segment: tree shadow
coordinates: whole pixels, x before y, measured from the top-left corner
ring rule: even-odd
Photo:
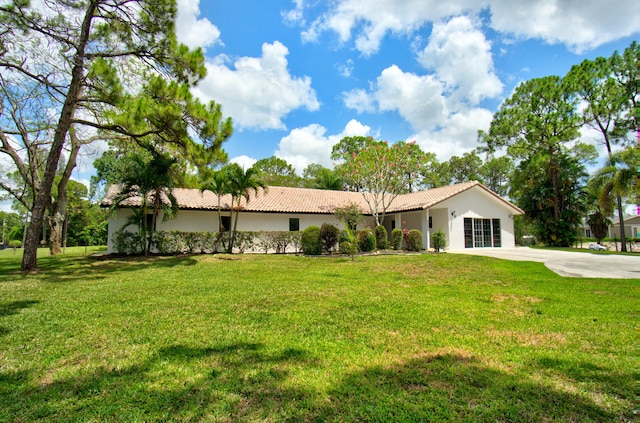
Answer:
[[[412,359],[404,363],[385,367],[378,366],[348,375],[332,392],[330,406],[323,408],[315,418],[316,421],[501,421],[614,421],[623,417],[579,395],[550,388],[525,376],[506,373],[486,366],[473,358],[456,354],[440,354]],[[631,421],[631,413],[626,417]]]
[[[0,302],[0,318],[8,316],[19,313],[23,309],[27,308],[39,303],[39,301],[31,300],[24,300],[22,301]],[[3,326],[0,326],[0,337],[9,334],[11,330]]]
[[[169,269],[181,266],[194,266],[199,262],[194,256],[145,256],[113,257],[105,260],[88,256],[84,257],[72,256],[52,256],[39,258],[39,264],[38,271],[33,273],[21,273],[17,268],[9,266],[10,261],[0,261],[0,274],[3,268],[7,270],[4,274],[10,276],[7,280],[23,279],[30,278],[40,279],[44,282],[50,283],[95,280],[101,280],[107,278],[109,274],[127,272],[135,272],[152,267],[158,269]],[[1,283],[4,278],[0,278]]]
[[[291,399],[303,401],[314,397],[310,392],[287,385],[286,380],[292,368],[313,365],[317,360],[305,350],[287,348],[277,351],[267,351],[261,343],[234,343],[201,348],[182,345],[174,345],[161,348],[146,361],[123,368],[102,367],[91,372],[56,380],[31,380],[33,376],[24,373],[0,372],[0,394],[0,412],[0,421],[28,421],[40,419],[51,421],[82,420],[125,421],[194,421],[211,420],[213,416],[221,420],[269,420],[282,408],[287,409],[287,414],[297,420],[303,419],[307,409],[298,410],[295,405],[286,405]],[[182,374],[186,370],[198,369],[200,374],[164,383],[168,374]]]
[[[348,374],[326,391],[318,391],[291,380],[299,369],[324,371],[322,361],[303,348],[268,349],[264,344],[239,342],[205,347],[196,347],[180,344],[163,347],[141,363],[122,368],[105,366],[70,377],[34,380],[33,375],[23,372],[0,372],[0,421],[29,421],[38,419],[50,421],[85,420],[120,421],[360,421],[596,421],[632,420],[632,416],[614,412],[580,395],[559,390],[520,374],[512,374],[491,368],[464,354],[425,354],[394,365],[369,367]]]

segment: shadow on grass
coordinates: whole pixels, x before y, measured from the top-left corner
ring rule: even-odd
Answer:
[[[262,343],[236,343],[202,348],[180,345],[163,347],[141,364],[118,369],[106,367],[72,377],[34,380],[34,376],[20,372],[0,372],[0,420],[30,421],[40,419],[50,421],[82,420],[127,421],[370,421],[611,421],[623,418],[584,397],[552,389],[525,376],[508,374],[485,366],[472,358],[453,354],[432,355],[415,358],[403,363],[384,367],[370,367],[347,375],[326,391],[319,392],[295,382],[293,377],[299,369],[323,372],[321,361],[303,349],[268,350]]]
[[[14,260],[0,260],[0,274],[9,275],[9,279],[39,278],[48,283],[55,282],[80,280],[84,281],[104,279],[110,274],[124,272],[134,272],[153,267],[157,269],[172,268],[178,266],[194,266],[198,260],[192,256],[172,256],[168,257],[150,256],[113,257],[106,260],[87,256],[67,255],[42,257],[38,259],[38,271],[34,273],[23,273],[19,271],[20,263]],[[4,278],[0,278],[1,283]]]
[[[39,301],[31,300],[24,300],[22,301],[0,302],[0,318],[16,314],[21,310],[32,306],[39,303]],[[7,327],[0,326],[0,336],[4,336],[11,332]]]

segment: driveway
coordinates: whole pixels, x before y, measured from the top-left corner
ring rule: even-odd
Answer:
[[[526,247],[517,247],[513,249],[486,249],[480,248],[454,252],[457,253],[486,256],[509,260],[543,262],[547,268],[562,276],[571,277],[598,278],[613,278],[640,279],[640,256],[607,255],[583,252],[574,252],[537,249]]]

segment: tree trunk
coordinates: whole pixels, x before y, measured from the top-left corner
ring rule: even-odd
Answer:
[[[624,224],[624,220],[622,202],[621,196],[617,195],[617,201],[618,213],[620,229],[621,251],[623,252],[627,252],[626,242],[626,238]]]
[[[33,271],[37,269],[38,234],[43,221],[46,210],[50,203],[51,192],[60,157],[73,116],[77,100],[81,94],[84,69],[85,49],[88,44],[92,19],[98,4],[98,0],[92,0],[87,5],[82,26],[80,39],[77,45],[77,51],[74,57],[71,82],[62,108],[47,161],[42,184],[34,202],[31,221],[28,228],[24,249],[24,254],[21,267],[22,271]]]
[[[47,218],[47,222],[50,230],[50,240],[49,238],[50,254],[53,255],[57,255],[62,253],[61,244],[62,246],[62,239],[65,216],[57,212],[54,215]]]
[[[62,254],[63,227],[66,220],[68,199],[67,190],[68,182],[72,175],[73,170],[76,166],[77,158],[81,144],[76,135],[73,127],[70,127],[68,132],[71,142],[71,149],[68,161],[64,170],[58,183],[58,197],[57,201],[53,203],[48,220],[50,231],[50,255]]]

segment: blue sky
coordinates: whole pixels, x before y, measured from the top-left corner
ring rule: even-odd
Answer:
[[[552,74],[564,75],[573,64],[600,56],[609,57],[615,50],[622,51],[640,34],[640,2],[633,0],[607,2],[600,0],[488,0],[481,2],[472,0],[257,0],[178,0],[176,31],[180,42],[204,49],[209,75],[192,91],[204,101],[215,100],[234,121],[234,135],[223,145],[231,160],[247,166],[259,159],[277,155],[292,164],[299,173],[311,162],[331,167],[330,148],[344,136],[363,135],[389,141],[414,140],[426,151],[436,153],[440,161],[476,148],[476,131],[488,129],[493,113],[519,82]],[[88,184],[94,159],[106,148],[106,143],[86,145],[73,178]],[[583,139],[597,144],[597,134],[585,130]],[[9,210],[10,202],[0,202],[0,209]]]
[[[234,135],[223,145],[232,160],[249,165],[255,160],[275,155],[285,159],[300,172],[311,162],[331,166],[330,147],[346,135],[368,135],[389,141],[416,140],[424,150],[436,153],[441,161],[475,148],[477,129],[487,129],[494,112],[520,81],[553,74],[564,75],[574,63],[624,50],[639,35],[640,4],[636,1],[560,1],[494,0],[481,3],[475,1],[391,0],[294,0],[249,1],[245,0],[179,0],[178,37],[183,43],[206,50],[208,77],[193,91],[204,100],[217,100],[234,122]],[[594,134],[584,133],[584,139],[594,139]]]

